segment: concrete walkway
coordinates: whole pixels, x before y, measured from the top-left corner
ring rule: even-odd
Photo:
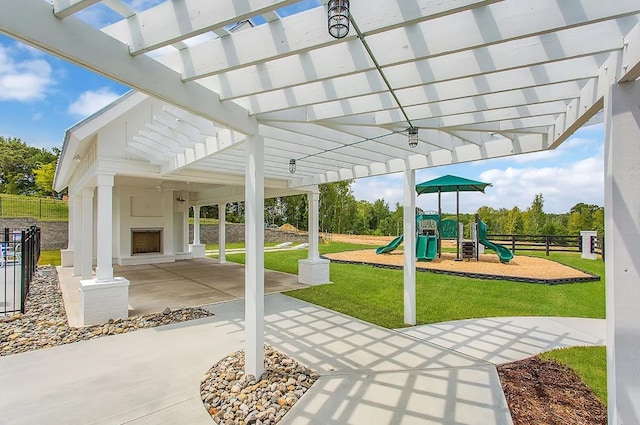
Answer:
[[[420,339],[443,324],[416,328],[424,332],[422,336],[388,330],[279,294],[265,296],[266,342],[318,372],[321,378],[287,415],[281,424],[381,424],[510,424],[511,420],[494,364]],[[214,364],[228,354],[243,347],[243,301],[233,301],[210,306],[215,316],[203,319],[0,358],[0,424],[214,424],[200,402],[199,385],[203,374]],[[584,330],[576,319],[572,328],[560,328],[556,341],[586,341]],[[502,325],[502,331],[516,340],[520,339],[516,326],[526,327],[515,318],[510,324]],[[536,328],[524,336],[536,339],[540,330]],[[438,343],[444,343],[446,329],[441,327]],[[467,335],[463,326],[454,326],[456,334]],[[493,319],[481,319],[488,328]],[[470,338],[472,346],[483,338]],[[460,341],[457,350],[464,351],[465,345]],[[551,326],[542,333],[553,333]],[[486,352],[500,352],[497,348]]]

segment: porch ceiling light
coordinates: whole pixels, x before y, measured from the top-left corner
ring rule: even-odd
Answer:
[[[296,160],[294,159],[290,159],[289,162],[289,172],[292,173],[292,174],[296,172]]]
[[[349,0],[330,0],[328,4],[328,31],[331,36],[337,39],[343,38],[348,34],[350,26],[349,15],[350,17],[349,6]]]
[[[417,147],[418,143],[418,132],[419,132],[418,128],[414,127],[409,127],[408,129],[409,145],[412,149],[413,148]]]

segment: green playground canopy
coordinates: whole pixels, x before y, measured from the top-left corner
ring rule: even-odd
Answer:
[[[441,177],[428,181],[416,185],[416,191],[418,195],[429,193],[448,192],[471,191],[478,191],[484,193],[485,188],[492,185],[491,183],[487,183],[450,175],[446,175]]]
[[[438,193],[438,215],[442,216],[441,205],[441,193],[446,192],[456,192],[456,237],[457,243],[456,256],[459,261],[460,258],[460,244],[461,236],[457,230],[459,226],[459,192],[464,191],[472,192],[477,191],[483,193],[487,186],[492,186],[491,183],[480,182],[456,176],[446,175],[441,177],[416,185],[416,191],[419,195],[427,193]],[[442,228],[439,228],[439,231],[442,235]],[[438,249],[440,253],[440,245]]]

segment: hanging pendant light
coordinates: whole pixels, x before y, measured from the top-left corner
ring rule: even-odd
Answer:
[[[417,147],[418,143],[418,128],[414,127],[409,127],[408,129],[409,145],[412,149],[413,148]]]
[[[328,4],[328,31],[331,36],[337,39],[343,38],[348,34],[350,26],[349,15],[350,17],[349,6],[349,0],[330,0]]]
[[[293,174],[294,173],[296,172],[296,160],[294,159],[290,159],[289,164],[289,172]]]

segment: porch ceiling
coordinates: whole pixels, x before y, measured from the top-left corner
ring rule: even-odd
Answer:
[[[210,171],[232,174],[244,174],[243,139],[252,134],[265,138],[265,176],[297,187],[339,180],[531,152],[554,148],[602,109],[602,99],[610,81],[630,81],[640,76],[640,3],[636,0],[442,0],[352,0],[350,35],[337,41],[327,34],[325,4],[294,13],[286,7],[319,2],[298,2],[290,0],[190,0],[155,2],[147,9],[135,11],[130,0],[53,0],[3,0],[0,31],[114,79],[167,103],[128,143],[129,154],[159,167],[162,176]],[[91,12],[104,13],[107,8],[120,17],[101,29],[87,22]],[[406,129],[412,126],[420,128],[418,147],[408,147]],[[295,175],[288,172],[289,159],[298,161]]]

